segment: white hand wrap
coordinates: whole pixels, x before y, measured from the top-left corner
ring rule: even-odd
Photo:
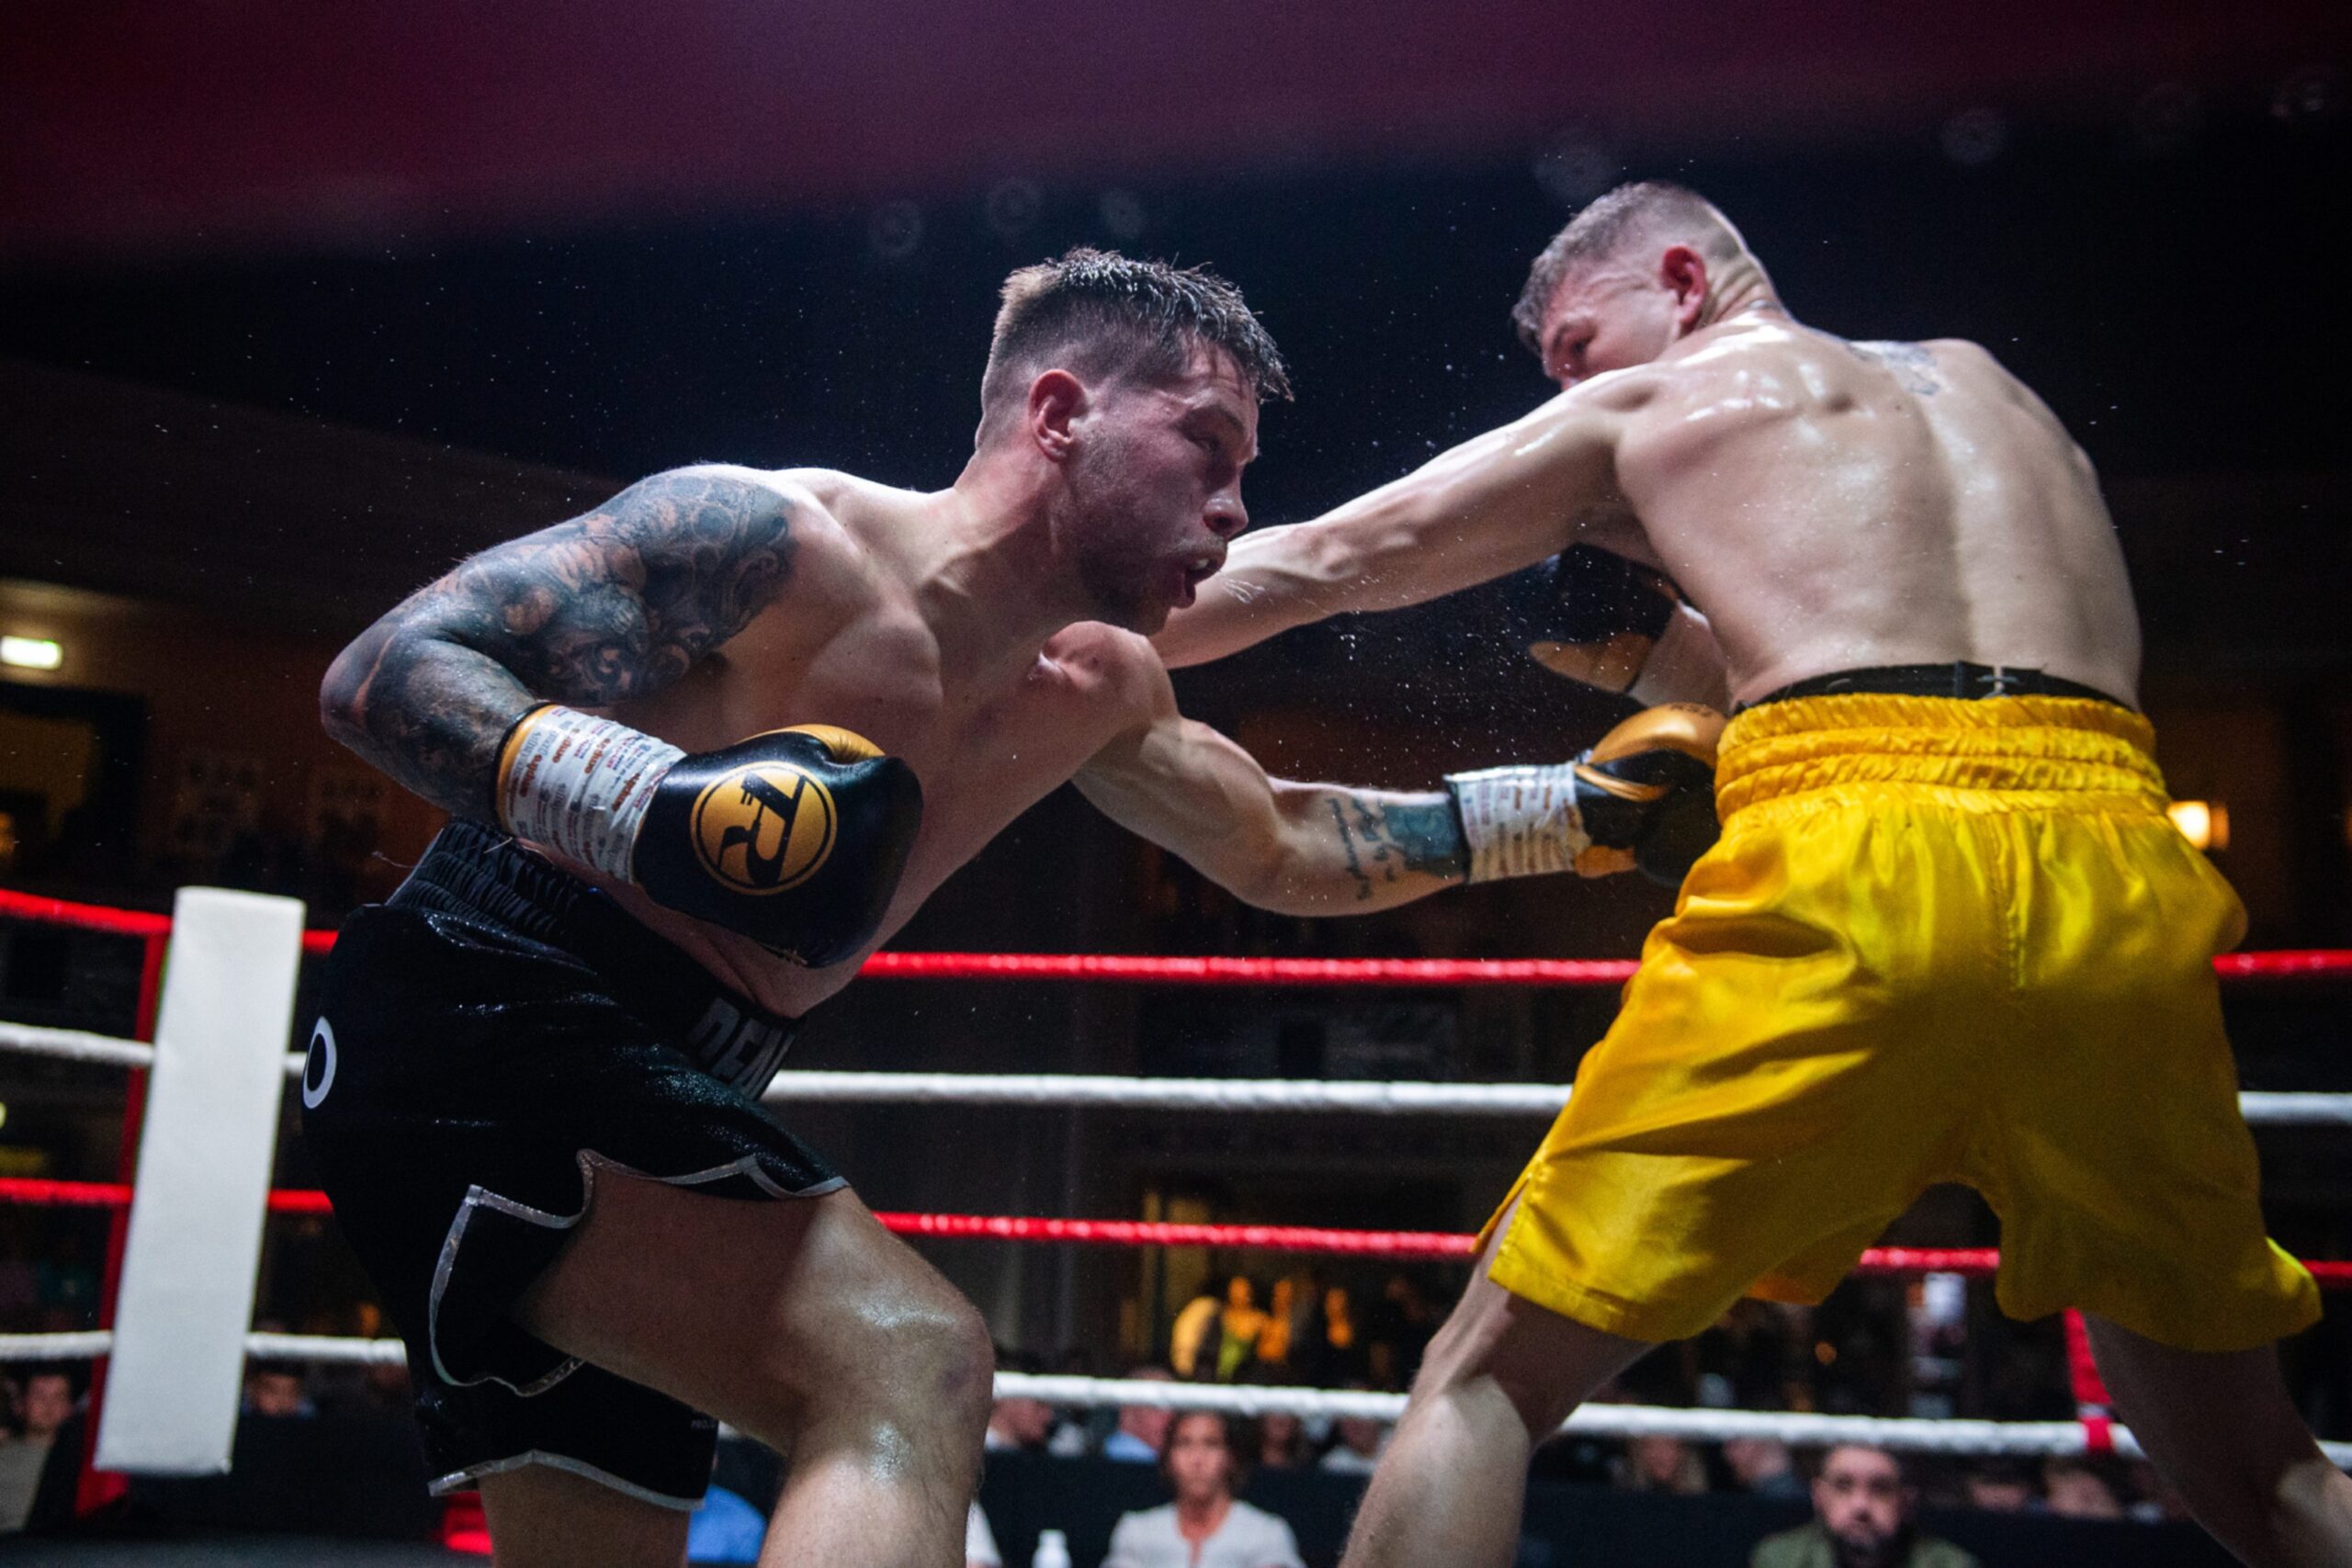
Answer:
[[[1549,765],[1512,765],[1447,775],[1445,781],[1458,806],[1471,858],[1468,880],[1474,884],[1500,878],[1568,872],[1591,841],[1578,812],[1573,762]]]
[[[631,880],[631,858],[637,833],[659,782],[684,751],[620,723],[550,705],[526,715],[506,739],[502,751],[497,791],[498,811],[508,832],[566,861],[622,881]]]

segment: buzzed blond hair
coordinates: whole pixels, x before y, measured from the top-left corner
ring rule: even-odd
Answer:
[[[1524,344],[1540,355],[1543,321],[1563,280],[1583,266],[1615,256],[1635,240],[1688,243],[1716,266],[1730,261],[1745,249],[1739,235],[1719,211],[1696,192],[1671,181],[1651,180],[1619,186],[1583,208],[1536,258],[1511,317]]]

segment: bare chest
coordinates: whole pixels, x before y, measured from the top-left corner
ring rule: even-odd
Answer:
[[[691,750],[709,750],[754,734],[798,724],[825,724],[850,729],[908,762],[923,786],[922,828],[877,943],[888,941],[937,886],[1021,813],[1067,780],[1109,739],[1116,721],[1097,681],[1044,654],[989,680],[942,668],[936,644],[919,625],[849,627],[812,649],[752,636],[741,637],[642,711],[619,716]],[[648,908],[643,918],[773,1010],[799,1013],[848,982],[854,964],[813,972],[795,968],[724,932]]]

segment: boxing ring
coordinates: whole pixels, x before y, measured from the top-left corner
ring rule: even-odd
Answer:
[[[91,1363],[95,1466],[80,1478],[85,1509],[119,1489],[107,1465],[158,1473],[224,1469],[243,1357],[308,1364],[390,1364],[405,1359],[400,1341],[251,1332],[255,1258],[266,1216],[329,1213],[322,1192],[267,1189],[285,1085],[322,1095],[327,1084],[305,1085],[306,1053],[285,1054],[285,1032],[204,1028],[201,973],[232,983],[234,1007],[261,1019],[292,1017],[295,965],[333,947],[334,932],[303,931],[293,901],[188,888],[172,918],[0,892],[0,918],[131,937],[142,944],[135,1038],[0,1021],[0,1051],[126,1071],[124,1158],[116,1182],[0,1178],[0,1203],[104,1210],[113,1217],[96,1330],[0,1336],[0,1363]],[[1498,1118],[1522,1124],[1528,1147],[1570,1094],[1570,1086],[786,1070],[764,1095],[768,1102],[1067,1108],[1237,1115],[1263,1112]],[[1604,987],[1622,984],[1635,968],[1630,960],[1341,960],[878,953],[864,967],[866,980],[1146,984],[1156,987]],[[2112,1419],[2078,1316],[2066,1314],[2075,1419],[2041,1421],[1871,1416],[1604,1404],[1580,1407],[1564,1429],[1594,1438],[1770,1438],[1798,1446],[1853,1441],[1926,1454],[2049,1457],[2141,1453],[2129,1430]],[[1022,1244],[1206,1247],[1400,1261],[1465,1261],[1476,1238],[1447,1233],[1028,1216],[884,1213],[880,1223],[899,1235]],[[1146,1406],[1396,1419],[1406,1399],[1394,1393],[1003,1373],[996,1392],[1066,1406]],[[220,1227],[222,1203],[244,1205],[224,1234],[250,1225],[254,1247],[208,1247],[198,1306],[217,1325],[231,1324],[206,1391],[192,1393],[181,1368],[202,1334],[165,1312],[188,1293],[189,1252],[162,1229],[193,1202],[212,1204],[203,1224]],[[253,1086],[247,1110],[231,1116],[216,1100],[168,1113],[153,1081],[178,1052],[232,1054]],[[2302,951],[2229,954],[2216,963],[2224,987],[2277,989],[2352,980],[2352,951]],[[1856,1270],[1869,1276],[1992,1275],[1999,1261],[1994,1248],[1872,1247]],[[2352,1127],[2352,1093],[2242,1093],[2241,1108],[2255,1127]],[[274,922],[279,953],[258,964],[214,927],[250,917]],[[177,1449],[128,1430],[122,1402],[181,1423]],[[2352,1261],[2306,1261],[2324,1291],[2352,1290]],[[2352,1468],[2352,1441],[2324,1444],[2332,1461]],[[234,1143],[243,1174],[220,1172]]]

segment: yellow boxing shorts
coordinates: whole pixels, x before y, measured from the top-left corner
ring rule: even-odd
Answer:
[[[1652,931],[1614,1026],[1582,1063],[1571,1099],[1506,1202],[1521,1205],[1490,1257],[1489,1276],[1513,1293],[1602,1331],[1654,1342],[1709,1327],[1740,1294],[1816,1303],[1927,1185],[1958,1180],[1980,1190],[2003,1221],[1998,1303],[2019,1319],[2075,1306],[2180,1349],[2217,1351],[2254,1348],[2305,1327],[2320,1314],[2313,1280],[2264,1235],[2256,1151],[2243,1119],[2211,960],[2243,936],[2243,908],[2224,881],[2171,824],[2145,719],[2110,703],[2042,696],[1974,700],[1840,694],[1776,702],[1741,713],[1724,735],[1716,784],[1724,836],[1687,876],[1674,914]]]

